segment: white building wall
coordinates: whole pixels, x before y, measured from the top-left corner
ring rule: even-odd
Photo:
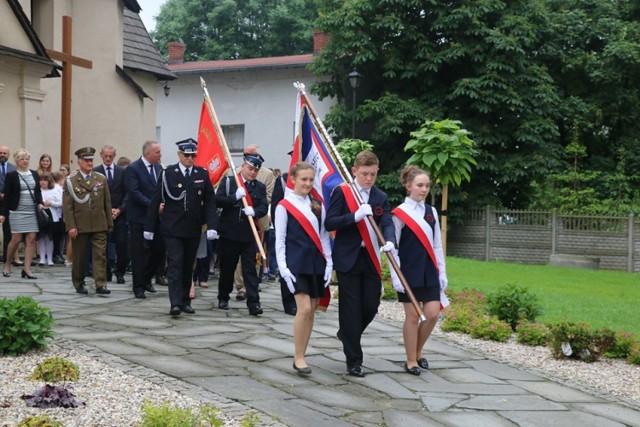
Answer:
[[[302,81],[308,89],[316,78],[308,71],[302,68],[291,69],[248,71],[230,71],[202,74],[205,80],[217,115],[221,125],[244,125],[244,146],[255,144],[259,145],[267,167],[287,170],[289,163],[288,153],[293,146],[295,106],[297,90],[292,86],[295,81]],[[178,74],[178,80],[170,82],[170,95],[166,98],[161,87],[157,90],[157,115],[158,137],[163,153],[163,164],[177,163],[176,142],[190,137],[196,140],[203,97],[203,92],[200,85],[200,74]],[[310,95],[314,108],[322,120],[334,102],[328,98],[321,102],[314,96]],[[242,154],[237,152],[233,157],[237,167]]]

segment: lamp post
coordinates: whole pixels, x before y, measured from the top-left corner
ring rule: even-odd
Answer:
[[[355,115],[356,105],[356,98],[357,90],[363,77],[359,72],[354,68],[352,72],[348,76],[350,84],[353,90],[352,103],[352,139],[355,139],[356,113]]]

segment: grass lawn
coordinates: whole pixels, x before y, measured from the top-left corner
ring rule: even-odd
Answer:
[[[488,262],[452,257],[447,257],[447,273],[450,289],[458,291],[464,288],[474,288],[489,294],[504,284],[514,284],[525,287],[538,296],[545,313],[537,320],[546,323],[562,320],[565,316],[569,321],[586,322],[594,328],[608,327],[613,330],[622,330],[633,333],[640,340],[640,274],[616,271],[567,268],[545,265],[529,265],[499,262]]]

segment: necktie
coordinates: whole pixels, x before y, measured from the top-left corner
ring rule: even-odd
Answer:
[[[113,179],[112,173],[111,170],[111,166],[108,166],[107,169],[107,177],[109,186],[111,187]]]
[[[90,181],[91,177],[91,175],[89,174],[85,176],[85,181],[88,183]]]
[[[189,168],[186,168],[185,173],[185,177],[188,178],[189,178],[190,174],[190,172]]]
[[[3,178],[4,176],[5,178],[6,172],[6,162],[4,162],[1,164],[1,168],[0,172]]]
[[[150,173],[154,183],[156,183],[157,179],[156,180],[155,170],[152,164],[149,165],[150,171]]]

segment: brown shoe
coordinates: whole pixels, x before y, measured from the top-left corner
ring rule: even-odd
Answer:
[[[246,292],[244,291],[239,291],[236,296],[236,300],[241,301],[246,300]]]

